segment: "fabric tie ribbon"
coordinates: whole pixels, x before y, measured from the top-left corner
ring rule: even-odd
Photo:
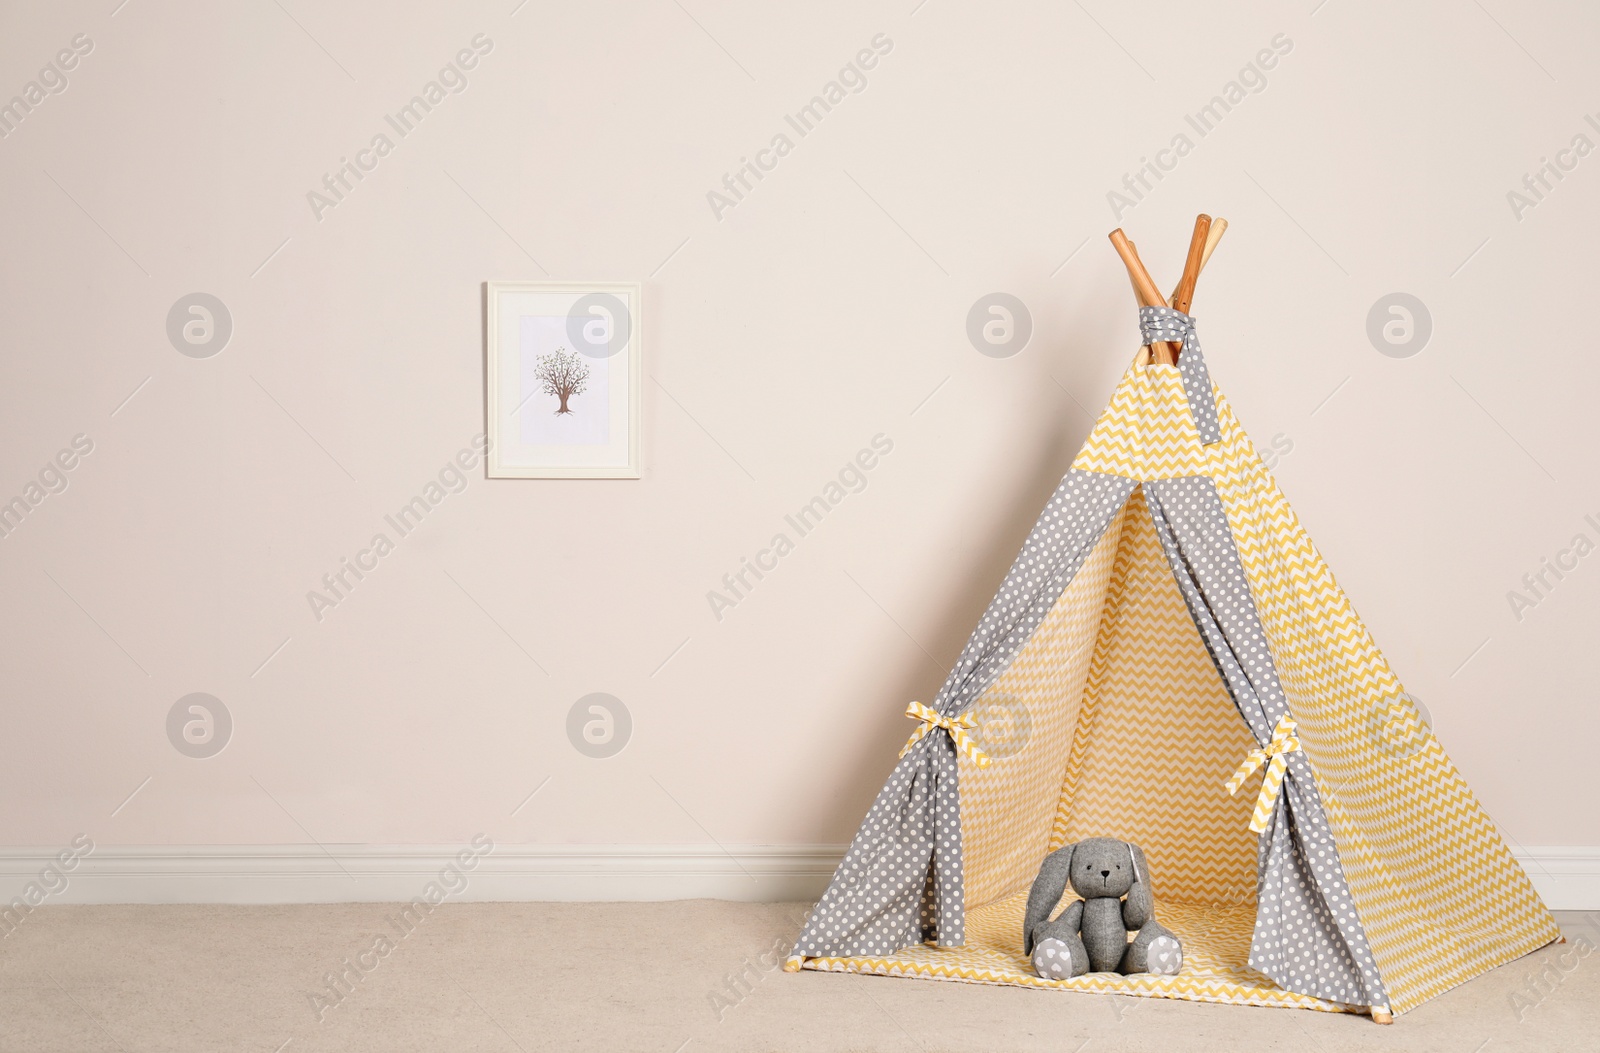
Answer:
[[[1286,771],[1288,753],[1301,751],[1301,743],[1295,734],[1296,724],[1286,713],[1276,725],[1271,741],[1265,746],[1251,750],[1227,784],[1229,796],[1234,795],[1246,778],[1263,765],[1267,766],[1250,825],[1251,830],[1259,834],[1264,832],[1277,800]]]
[[[1210,445],[1221,441],[1222,437],[1211,381],[1201,350],[1193,317],[1171,308],[1146,306],[1140,309],[1141,341],[1146,344],[1162,341],[1177,342],[1182,347],[1176,364],[1202,445]]]
[[[950,735],[958,750],[979,768],[987,768],[992,761],[967,732],[977,726],[975,720],[969,715],[948,717],[919,702],[913,701],[907,707],[906,716],[922,722],[912,734],[898,756],[903,758],[918,742],[935,728],[942,728]]]
[[[1162,341],[1175,342],[1181,344],[1179,359],[1181,363],[1181,353],[1199,346],[1193,317],[1170,308],[1141,307],[1140,312],[1141,344],[1151,344]]]

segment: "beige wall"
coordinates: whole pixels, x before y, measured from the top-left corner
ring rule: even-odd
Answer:
[[[1595,9],[1576,5],[1442,4],[1043,4],[603,4],[229,5],[104,1],[0,8],[0,100],[16,93],[80,33],[93,47],[0,143],[0,497],[10,499],[81,433],[94,447],[0,544],[3,711],[0,845],[63,845],[81,830],[102,844],[500,841],[823,843],[847,840],[908,730],[904,703],[929,698],[1133,350],[1136,314],[1106,233],[1118,223],[1107,193],[1182,132],[1194,147],[1121,219],[1163,285],[1174,282],[1196,210],[1233,222],[1195,301],[1209,362],[1259,445],[1286,447],[1275,473],[1386,651],[1497,820],[1522,845],[1600,845],[1593,799],[1600,554],[1587,555],[1518,619],[1506,595],[1580,534],[1600,543],[1591,323],[1600,157],[1588,156],[1521,216],[1506,194],[1580,134],[1600,146]],[[305,597],[482,428],[481,282],[545,278],[645,281],[647,474],[641,482],[470,481],[319,623]],[[880,432],[894,449],[741,603],[715,620],[706,596]],[[492,45],[466,79],[340,203],[315,215],[305,196],[479,33]],[[706,196],[880,33],[893,49],[741,202],[717,211]],[[567,709],[592,691],[617,695],[632,713],[633,739],[615,758],[590,760],[568,744]],[[1369,307],[1393,291],[1419,296],[1434,320],[1431,342],[1409,359],[1380,355],[1365,333]],[[965,336],[968,307],[996,290],[1026,302],[1034,334],[1013,358],[981,356]],[[196,761],[168,743],[166,713],[191,691],[221,698],[235,722],[226,750]],[[235,329],[214,358],[180,356],[164,329],[173,302],[197,290],[221,298]],[[1280,34],[1292,47],[1204,138],[1186,122]]]

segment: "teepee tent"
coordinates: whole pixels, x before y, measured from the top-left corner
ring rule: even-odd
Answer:
[[[795,945],[788,967],[1369,1013],[1382,1023],[1465,980],[1561,938],[1549,912],[1408,697],[1211,379],[1188,307],[1199,271],[1224,223],[1200,217],[1173,305],[1167,306],[1120,230],[1111,235],[1139,292],[1143,347],[1053,495],[934,701],[907,710],[919,724]],[[1184,969],[1174,976],[1093,973],[1062,981],[1037,977],[1022,947],[1028,889],[1046,852],[1090,836],[1112,836],[1144,847],[1158,918],[1184,941]],[[1005,748],[996,747],[995,722],[1010,731]]]

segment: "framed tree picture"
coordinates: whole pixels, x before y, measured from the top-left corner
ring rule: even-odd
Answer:
[[[487,284],[486,324],[488,473],[489,478],[640,478],[642,473],[642,337],[641,286],[634,283],[491,282]]]

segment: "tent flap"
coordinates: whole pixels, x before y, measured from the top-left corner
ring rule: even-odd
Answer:
[[[1305,754],[1293,751],[1271,822],[1262,836],[1255,933],[1249,963],[1286,989],[1356,1005],[1388,1004],[1345,879]],[[1145,483],[1146,498],[1166,557],[1197,627],[1236,705],[1259,745],[1266,745],[1289,709],[1219,496],[1209,477],[1192,477]]]
[[[961,844],[955,747],[947,730],[938,729],[921,737],[892,773],[799,938],[793,954],[810,957],[887,953],[923,939],[945,946],[958,946],[964,941]],[[960,716],[996,680],[1046,617],[1126,501],[1136,483],[1126,478],[1073,470],[1063,478],[937,696],[933,708],[946,717]]]

